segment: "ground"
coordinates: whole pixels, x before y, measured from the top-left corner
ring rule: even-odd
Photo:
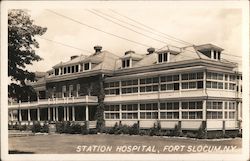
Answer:
[[[54,154],[91,153],[99,153],[103,152],[112,153],[195,153],[199,152],[226,153],[237,153],[241,152],[241,138],[230,139],[210,140],[199,140],[188,138],[159,137],[155,136],[140,136],[118,135],[109,135],[103,134],[87,135],[73,134],[75,135],[65,134],[51,134],[47,135],[41,134],[40,135],[22,136],[9,136],[9,151],[11,154],[16,153]],[[227,147],[227,150],[223,149]],[[207,151],[210,149],[212,151]]]

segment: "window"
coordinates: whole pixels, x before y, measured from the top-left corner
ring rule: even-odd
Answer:
[[[177,110],[178,112],[179,108],[179,102],[163,102],[165,103],[160,103],[160,110]]]
[[[207,119],[222,119],[223,117],[223,111],[222,113],[223,107],[223,102],[213,101],[207,101],[206,105],[207,109]]]
[[[197,84],[197,88],[199,89],[203,88],[203,81],[198,81]]]
[[[168,62],[168,53],[159,53],[158,56],[158,62],[160,63],[164,62]]]
[[[66,86],[62,86],[62,95],[63,99],[65,97],[67,97]]]
[[[119,105],[105,105],[104,109],[105,119],[119,119],[120,118],[119,109]]]
[[[236,84],[232,83],[229,83],[229,90],[235,90]]]
[[[216,51],[214,51],[214,59],[216,59],[216,55],[217,57]]]
[[[71,70],[73,74],[75,71],[75,66],[70,67],[73,68]]]
[[[79,65],[77,65],[75,66],[76,72],[79,72]]]
[[[65,66],[64,68],[64,74],[68,73],[67,72],[67,68]]]
[[[174,90],[179,90],[179,83],[174,83]]]
[[[140,79],[140,85],[141,83],[140,87],[141,85],[140,89],[140,92],[152,92],[159,91],[159,77],[155,77],[151,78],[148,78]]]
[[[163,91],[168,90],[172,91],[170,90],[178,90],[178,87],[175,87],[174,83],[175,81],[179,81],[179,75],[171,75],[167,76],[161,76],[160,78],[161,86],[160,90]],[[178,85],[179,87],[179,82]]]
[[[208,110],[209,109],[220,109],[221,111],[222,107],[223,102],[209,101],[208,101],[206,106]]]
[[[218,60],[222,59],[221,58],[221,53],[222,52],[218,51]]]
[[[55,69],[55,75],[59,75],[59,69]]]
[[[140,110],[141,110],[140,114],[140,118],[143,119],[157,119],[158,117],[158,104],[156,103],[148,103],[146,104],[140,104]]]
[[[80,84],[77,84],[76,95],[76,97],[79,97],[80,88]]]
[[[235,75],[230,75],[229,80],[230,81],[235,81]]]
[[[194,101],[192,102],[183,102],[181,103],[181,107],[183,112],[182,113],[182,119],[202,119],[202,101]]]
[[[90,70],[90,63],[84,63],[84,70]]]
[[[160,119],[179,119],[179,112],[160,112]]]
[[[125,68],[130,67],[130,59],[126,59],[122,60],[122,68]]]
[[[104,83],[105,93],[107,95],[119,95],[120,93],[119,81],[115,82]]]
[[[71,73],[71,67],[69,67],[71,66],[67,67],[67,73]]]
[[[182,104],[182,109],[202,109],[202,101],[199,101],[195,102],[182,102],[182,103],[181,106]]]
[[[207,111],[207,119],[222,119],[222,111]]]
[[[70,85],[69,88],[69,97],[73,97],[73,85]]]

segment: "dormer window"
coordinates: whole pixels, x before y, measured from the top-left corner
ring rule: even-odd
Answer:
[[[130,59],[126,59],[122,60],[122,68],[129,68],[130,66]]]
[[[221,58],[221,51],[212,50],[211,52],[213,53],[213,56],[209,58],[211,58],[216,60],[220,60]]]
[[[59,69],[55,69],[55,75],[59,75]]]
[[[88,63],[84,63],[84,68],[85,72],[86,70],[90,70],[91,68],[91,63],[89,61]]]
[[[167,56],[169,56],[169,52],[165,52],[163,53],[158,53],[158,63],[168,62],[169,61],[169,57]]]
[[[221,53],[223,50],[223,49],[217,46],[210,44],[206,44],[197,46],[196,47],[197,50],[213,60],[221,60]]]

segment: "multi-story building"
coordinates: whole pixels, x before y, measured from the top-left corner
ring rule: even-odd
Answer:
[[[95,52],[89,56],[82,55],[78,56],[72,56],[70,60],[66,62],[62,62],[54,66],[53,69],[48,71],[46,76],[31,84],[37,92],[37,101],[33,102],[27,102],[11,103],[9,106],[9,122],[12,123],[18,121],[25,123],[31,122],[35,120],[42,121],[49,121],[52,123],[58,121],[71,121],[88,122],[90,128],[96,126],[96,112],[99,104],[104,102],[104,110],[103,115],[106,127],[111,127],[118,123],[129,125],[138,123],[140,128],[150,128],[159,123],[163,129],[173,129],[177,124],[184,130],[198,130],[203,124],[208,131],[215,130],[237,130],[241,129],[242,108],[242,75],[238,70],[237,64],[228,61],[222,58],[222,53],[223,49],[211,44],[206,44],[197,46],[190,46],[182,48],[168,47],[157,51],[153,48],[149,48],[147,53],[143,55],[130,51],[125,52],[124,56],[120,57],[107,51],[102,51],[102,46],[94,46]]]

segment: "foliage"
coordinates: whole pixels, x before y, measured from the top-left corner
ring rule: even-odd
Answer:
[[[203,124],[206,122],[202,122],[202,123],[199,129],[198,130],[197,134],[197,138],[202,139],[206,138],[206,126]]]
[[[97,97],[98,97],[98,103],[96,115],[97,121],[97,127],[98,131],[102,131],[102,130],[104,127],[104,97],[105,99],[104,87],[103,83],[104,81],[102,77],[102,76],[101,74],[99,79],[100,79],[99,83],[100,81],[99,86],[98,84],[96,88],[98,89],[99,87],[99,93]]]
[[[29,14],[24,10],[17,9],[13,9],[8,12],[8,75],[13,82],[8,87],[8,96],[15,99],[20,100],[26,99],[27,100],[29,96],[34,96],[34,91],[31,86],[26,86],[26,81],[35,81],[35,74],[25,69],[27,65],[32,65],[32,61],[39,61],[43,59],[35,53],[35,48],[39,48],[39,45],[35,38],[36,35],[42,35],[46,32],[47,28],[45,28],[35,25]]]
[[[40,123],[41,122],[33,122],[33,124],[31,130],[33,133],[41,132],[42,128],[42,127]]]
[[[153,128],[150,128],[150,130],[149,135],[152,136],[154,135],[159,136],[161,132],[161,126],[159,122],[156,124],[154,122],[154,124]]]
[[[78,124],[74,123],[70,123],[68,120],[67,122],[63,121],[64,122],[57,122],[56,125],[56,132],[59,133],[75,134],[81,134],[85,135],[89,133],[89,130],[87,128],[86,123],[83,125]]]
[[[178,122],[178,124],[176,124],[174,130],[173,131],[173,135],[176,136],[181,136],[182,134],[181,126]]]

